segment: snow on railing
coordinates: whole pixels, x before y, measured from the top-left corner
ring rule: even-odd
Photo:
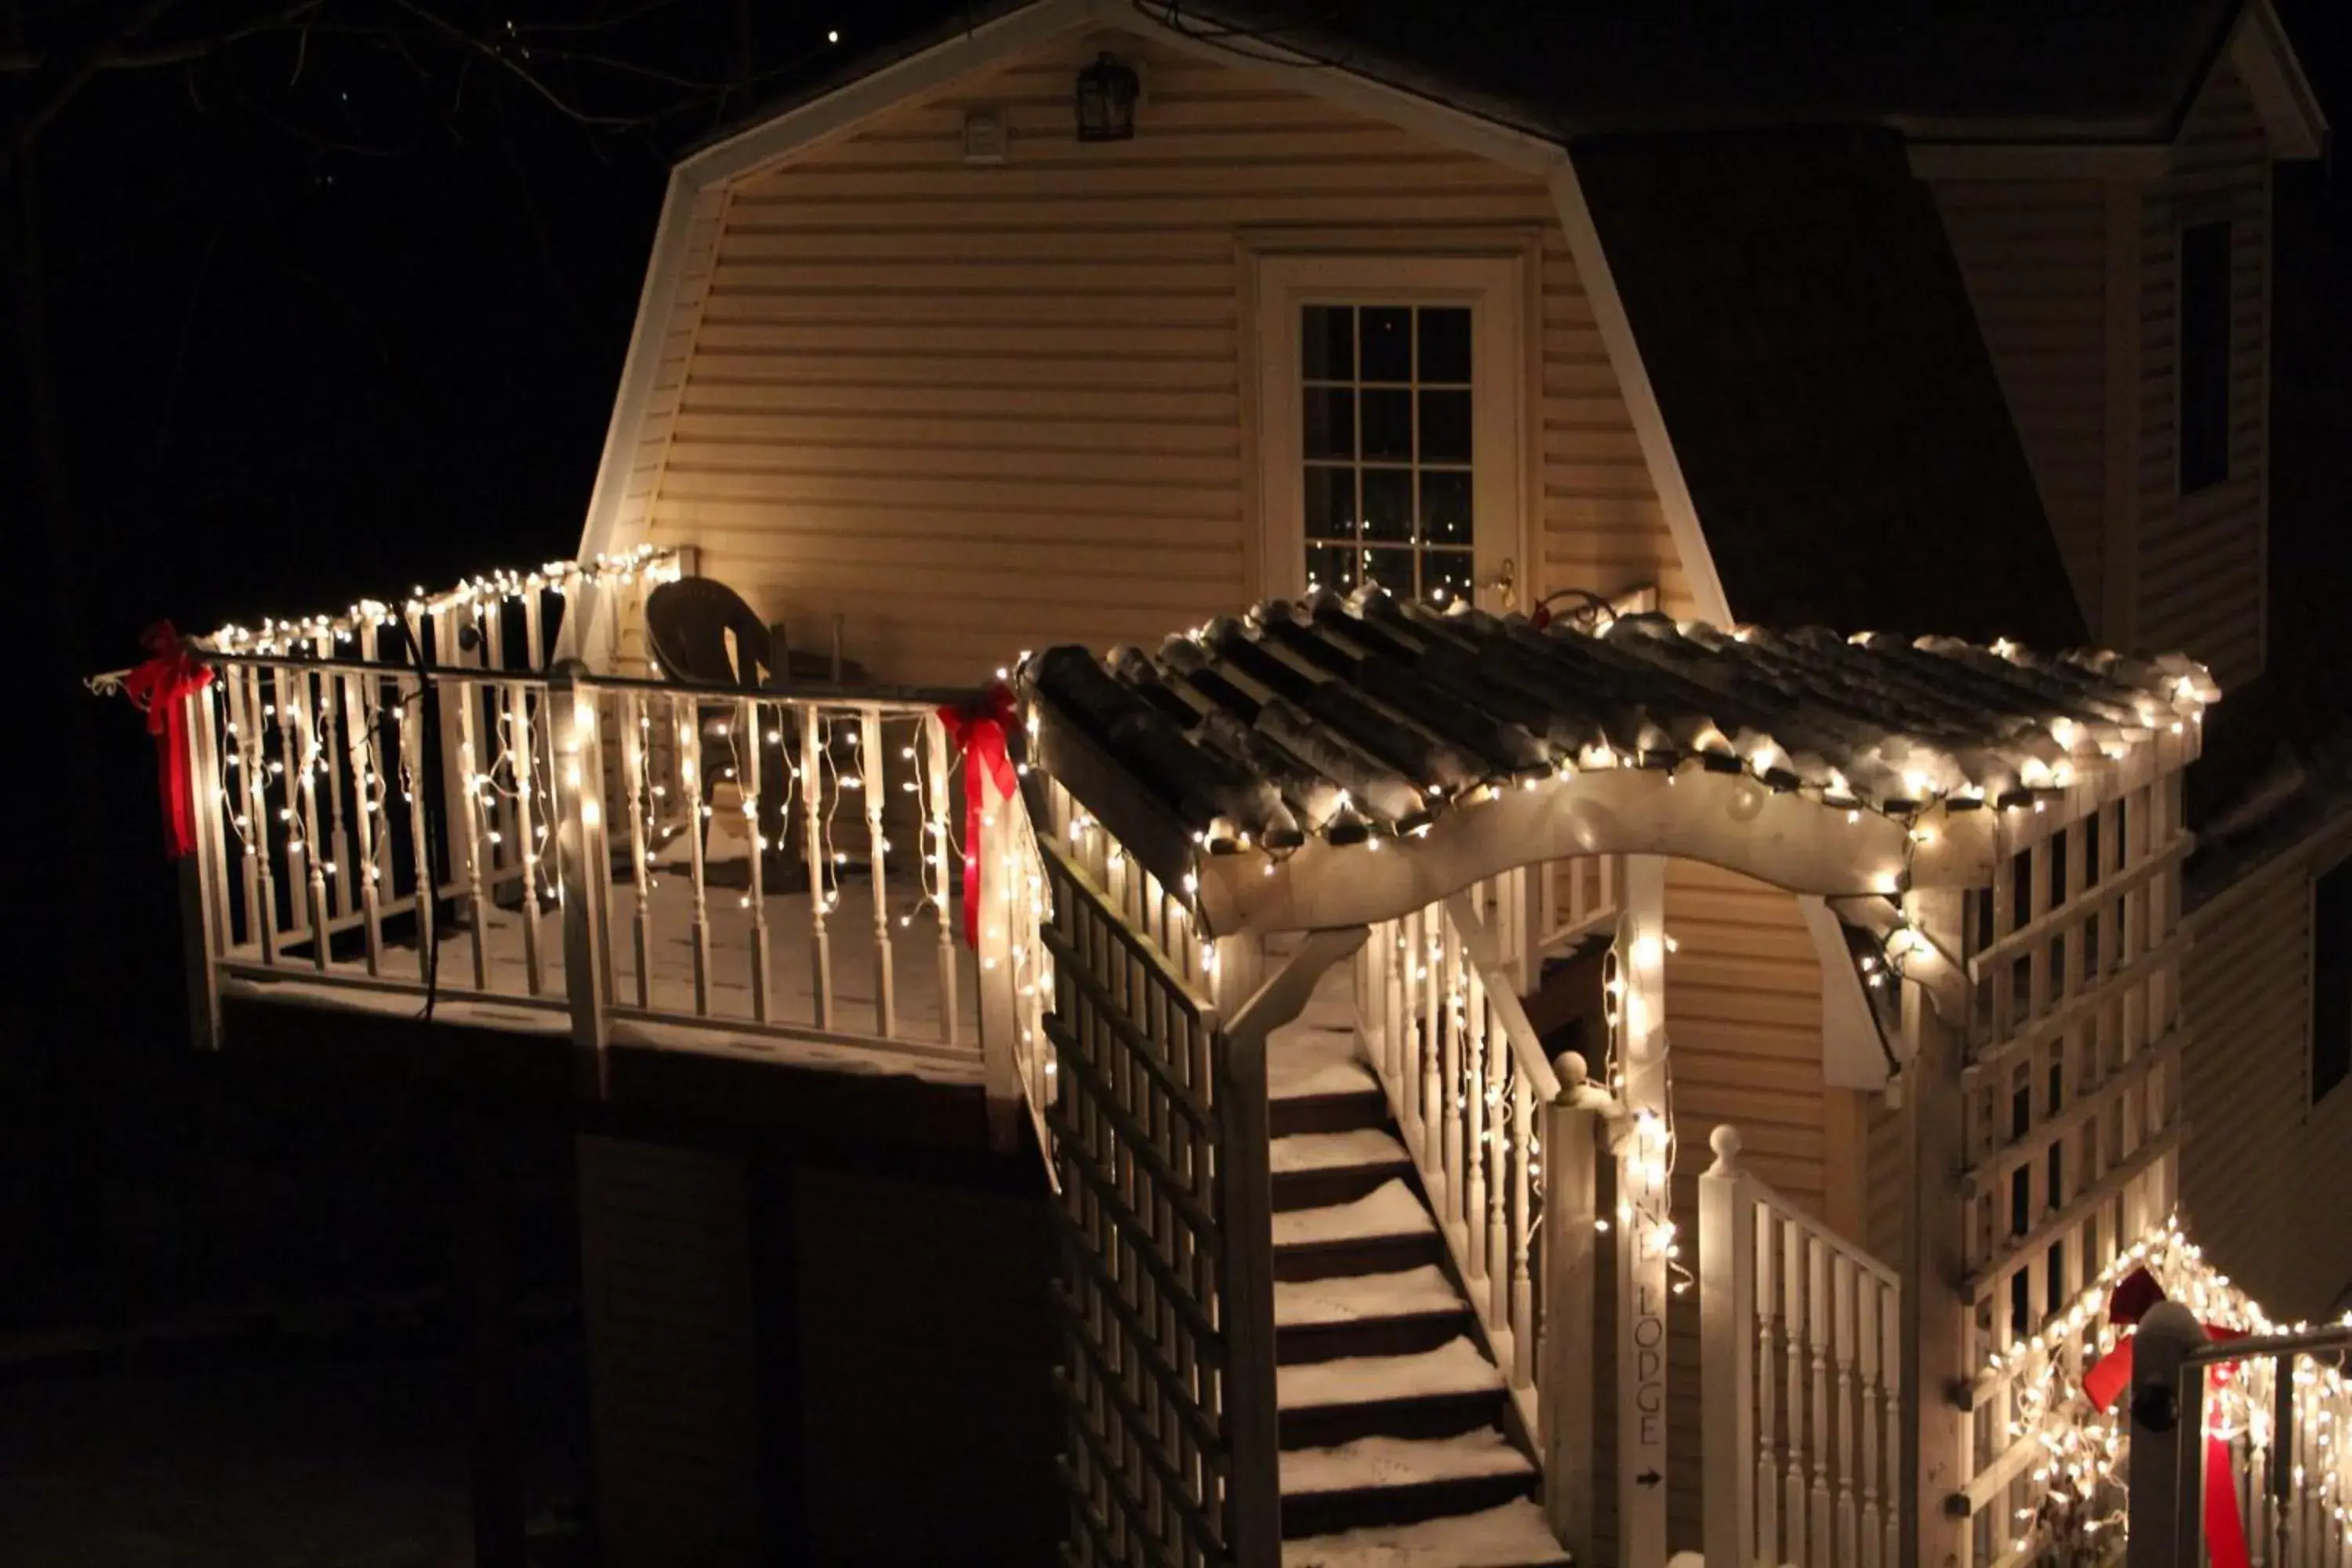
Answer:
[[[838,688],[794,695],[592,675],[573,665],[549,673],[479,668],[446,625],[410,626],[413,663],[377,661],[373,625],[359,638],[360,658],[236,655],[205,654],[218,683],[190,699],[199,859],[207,984],[300,981],[347,995],[567,1011],[583,1045],[599,1046],[616,1024],[757,1046],[788,1041],[877,1048],[965,1076],[981,1058],[975,963],[957,939],[959,760],[935,711],[940,694]]]
[[[1737,1130],[1719,1126],[1712,1140],[1717,1160],[1699,1181],[1706,1556],[1710,1563],[1800,1564],[1807,1568],[1892,1568],[1900,1562],[1900,1282],[1892,1269],[1802,1213],[1740,1165]]]

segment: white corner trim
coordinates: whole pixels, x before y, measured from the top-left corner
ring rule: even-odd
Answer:
[[[1562,159],[1553,170],[1550,184],[1557,211],[1611,363],[1618,381],[1700,617],[1723,626],[1732,624],[1731,612],[1631,324],[1570,157]]]
[[[2252,0],[2243,7],[2225,53],[2245,81],[2270,141],[2274,159],[2314,159],[2324,153],[2329,127],[2323,110],[2303,69],[2271,0]]]
[[[577,559],[584,561],[616,550],[620,512],[630,473],[630,460],[637,444],[658,371],[661,345],[675,311],[698,195],[682,170],[674,170],[667,184],[615,400],[589,505]],[[594,666],[608,650],[613,632],[607,594],[591,594],[591,609],[584,625],[567,615],[558,637],[557,657],[586,658]]]
[[[1821,896],[1798,895],[1797,904],[1821,961],[1822,1065],[1824,1084],[1828,1088],[1883,1091],[1891,1077],[1884,1038],[1850,954],[1839,919]]]

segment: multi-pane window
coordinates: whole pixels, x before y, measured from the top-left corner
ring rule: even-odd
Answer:
[[[2313,887],[2313,972],[2311,979],[2310,1096],[2315,1104],[2352,1075],[2352,862],[2343,863],[2320,877]]]
[[[1473,311],[1466,306],[1308,304],[1300,308],[1300,354],[1306,573],[1307,585],[1346,590],[1370,580],[1398,595],[1444,604],[1473,594]]]
[[[2186,495],[2220,483],[2229,477],[2231,285],[2231,226],[2225,221],[2189,226],[2181,231],[2179,255],[2179,491]]]

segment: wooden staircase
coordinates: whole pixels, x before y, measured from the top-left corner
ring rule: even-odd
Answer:
[[[1278,1401],[1285,1568],[1553,1568],[1569,1563],[1537,1503],[1538,1468],[1510,1433],[1505,1375],[1487,1356],[1433,1217],[1356,1034],[1350,973],[1344,963],[1327,973],[1304,1015],[1269,1039]]]

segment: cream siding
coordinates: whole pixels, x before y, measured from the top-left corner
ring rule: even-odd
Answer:
[[[2141,212],[2141,310],[2137,641],[2143,646],[2186,651],[2210,664],[2225,689],[2252,678],[2263,668],[2266,556],[2268,389],[2269,152],[2261,121],[2236,69],[2225,63],[2216,70],[2183,126],[2170,177],[2150,192]],[[2230,475],[2225,482],[2187,498],[2179,497],[2178,473],[2178,249],[2180,226],[2225,217],[2233,226]]]
[[[2279,1318],[2305,1318],[2330,1311],[2352,1281],[2352,1085],[2340,1085],[2315,1107],[2308,1098],[2312,880],[2352,852],[2352,819],[2315,836],[2200,908],[2189,918],[2193,943],[2182,966],[2183,1004],[2192,1036],[2184,1075],[2186,1136],[2180,1161],[2181,1205],[2189,1232],[2223,1270]]]
[[[1686,1268],[1696,1268],[1697,1178],[1712,1160],[1708,1138],[1717,1125],[1734,1123],[1742,1134],[1742,1163],[1786,1196],[1819,1216],[1830,1213],[1827,1096],[1822,1064],[1821,964],[1793,896],[1756,880],[1697,862],[1675,860],[1667,866],[1665,930],[1675,944],[1666,963],[1665,1005],[1673,1077],[1672,1119],[1677,1151],[1675,1200]],[[1669,1315],[1669,1450],[1694,1456],[1703,1449],[1698,1297],[1695,1287],[1672,1300]],[[1670,1482],[1670,1532],[1677,1548],[1698,1548],[1702,1510],[1699,1467],[1677,1460]]]
[[[1269,236],[1311,233],[1331,247],[1440,248],[1468,237],[1533,236],[1540,245],[1542,395],[1538,405],[1541,509],[1533,531],[1541,584],[1619,591],[1650,582],[1686,605],[1662,513],[1543,183],[1319,100],[1263,73],[1124,37],[1066,39],[885,116],[856,134],[740,181],[730,193],[647,511],[654,542],[698,546],[701,571],[729,581],[809,647],[841,616],[848,655],[890,679],[970,682],[1024,647],[1054,641],[1146,642],[1257,596],[1245,427],[1241,247]],[[1071,74],[1107,43],[1136,64],[1146,88],[1133,142],[1081,146],[1069,131]],[[1004,165],[968,167],[961,160],[961,115],[980,103],[1004,110],[1013,136]]]
[[[1938,180],[1932,188],[2079,605],[2095,637],[2101,625],[2106,545],[2106,224],[2105,191],[2099,182],[2084,180]]]

